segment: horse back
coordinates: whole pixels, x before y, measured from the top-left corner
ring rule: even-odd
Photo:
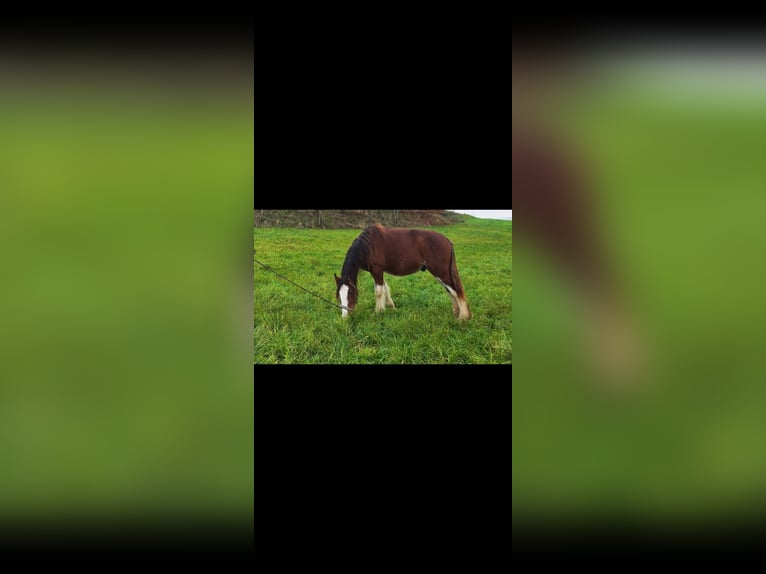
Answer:
[[[431,267],[448,265],[453,244],[442,234],[432,230],[411,229],[403,228],[388,228],[384,234],[385,238],[382,266],[386,272],[395,275],[406,275],[421,270],[422,266]]]

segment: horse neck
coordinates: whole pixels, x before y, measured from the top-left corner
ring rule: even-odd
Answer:
[[[347,254],[347,256],[342,267],[341,278],[344,282],[348,281],[356,285],[357,283],[358,274],[360,269],[360,264],[354,260]]]
[[[343,280],[348,280],[356,285],[358,274],[360,270],[369,270],[369,262],[371,246],[370,245],[370,228],[366,228],[354,241],[347,251],[341,274]]]
[[[355,285],[357,284],[358,275],[360,268],[358,264],[344,264],[342,271],[341,276],[343,282],[349,282]]]

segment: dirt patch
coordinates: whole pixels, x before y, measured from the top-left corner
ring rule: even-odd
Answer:
[[[254,214],[254,227],[324,228],[329,229],[354,228],[362,229],[373,223],[379,223],[387,226],[410,227],[424,227],[449,225],[463,221],[465,217],[461,214],[445,210],[259,210],[255,209]]]

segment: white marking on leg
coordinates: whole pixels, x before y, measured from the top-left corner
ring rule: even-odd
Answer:
[[[383,286],[376,286],[376,311],[385,311],[385,290]]]
[[[459,307],[459,313],[458,320],[465,320],[470,319],[471,315],[467,302],[463,299],[456,299]]]
[[[464,320],[470,318],[470,313],[468,309],[467,304],[464,300],[459,298],[457,292],[451,287],[439,279],[440,282],[445,288],[450,296],[454,315],[457,319]]]
[[[375,292],[376,304],[375,308],[376,312],[385,310],[385,287],[382,285],[375,284]]]
[[[340,287],[339,293],[341,304],[344,308],[342,310],[342,318],[347,318],[348,314],[348,293],[349,289],[348,285],[345,284]]]
[[[396,308],[390,294],[390,289],[388,285],[384,282],[386,301],[392,308]]]
[[[457,293],[454,289],[442,282],[442,284],[446,289],[451,296],[456,298],[457,297]]]

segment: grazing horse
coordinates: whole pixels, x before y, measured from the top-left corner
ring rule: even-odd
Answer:
[[[366,227],[353,242],[347,252],[340,277],[334,274],[336,283],[336,298],[343,308],[341,317],[346,318],[357,302],[358,296],[357,277],[360,270],[368,271],[372,276],[375,284],[376,312],[385,310],[386,305],[395,308],[389,288],[384,279],[384,273],[401,276],[427,270],[442,284],[451,298],[454,316],[459,320],[468,320],[471,314],[456,264],[454,247],[451,241],[437,231],[401,228],[391,228],[376,224]]]

